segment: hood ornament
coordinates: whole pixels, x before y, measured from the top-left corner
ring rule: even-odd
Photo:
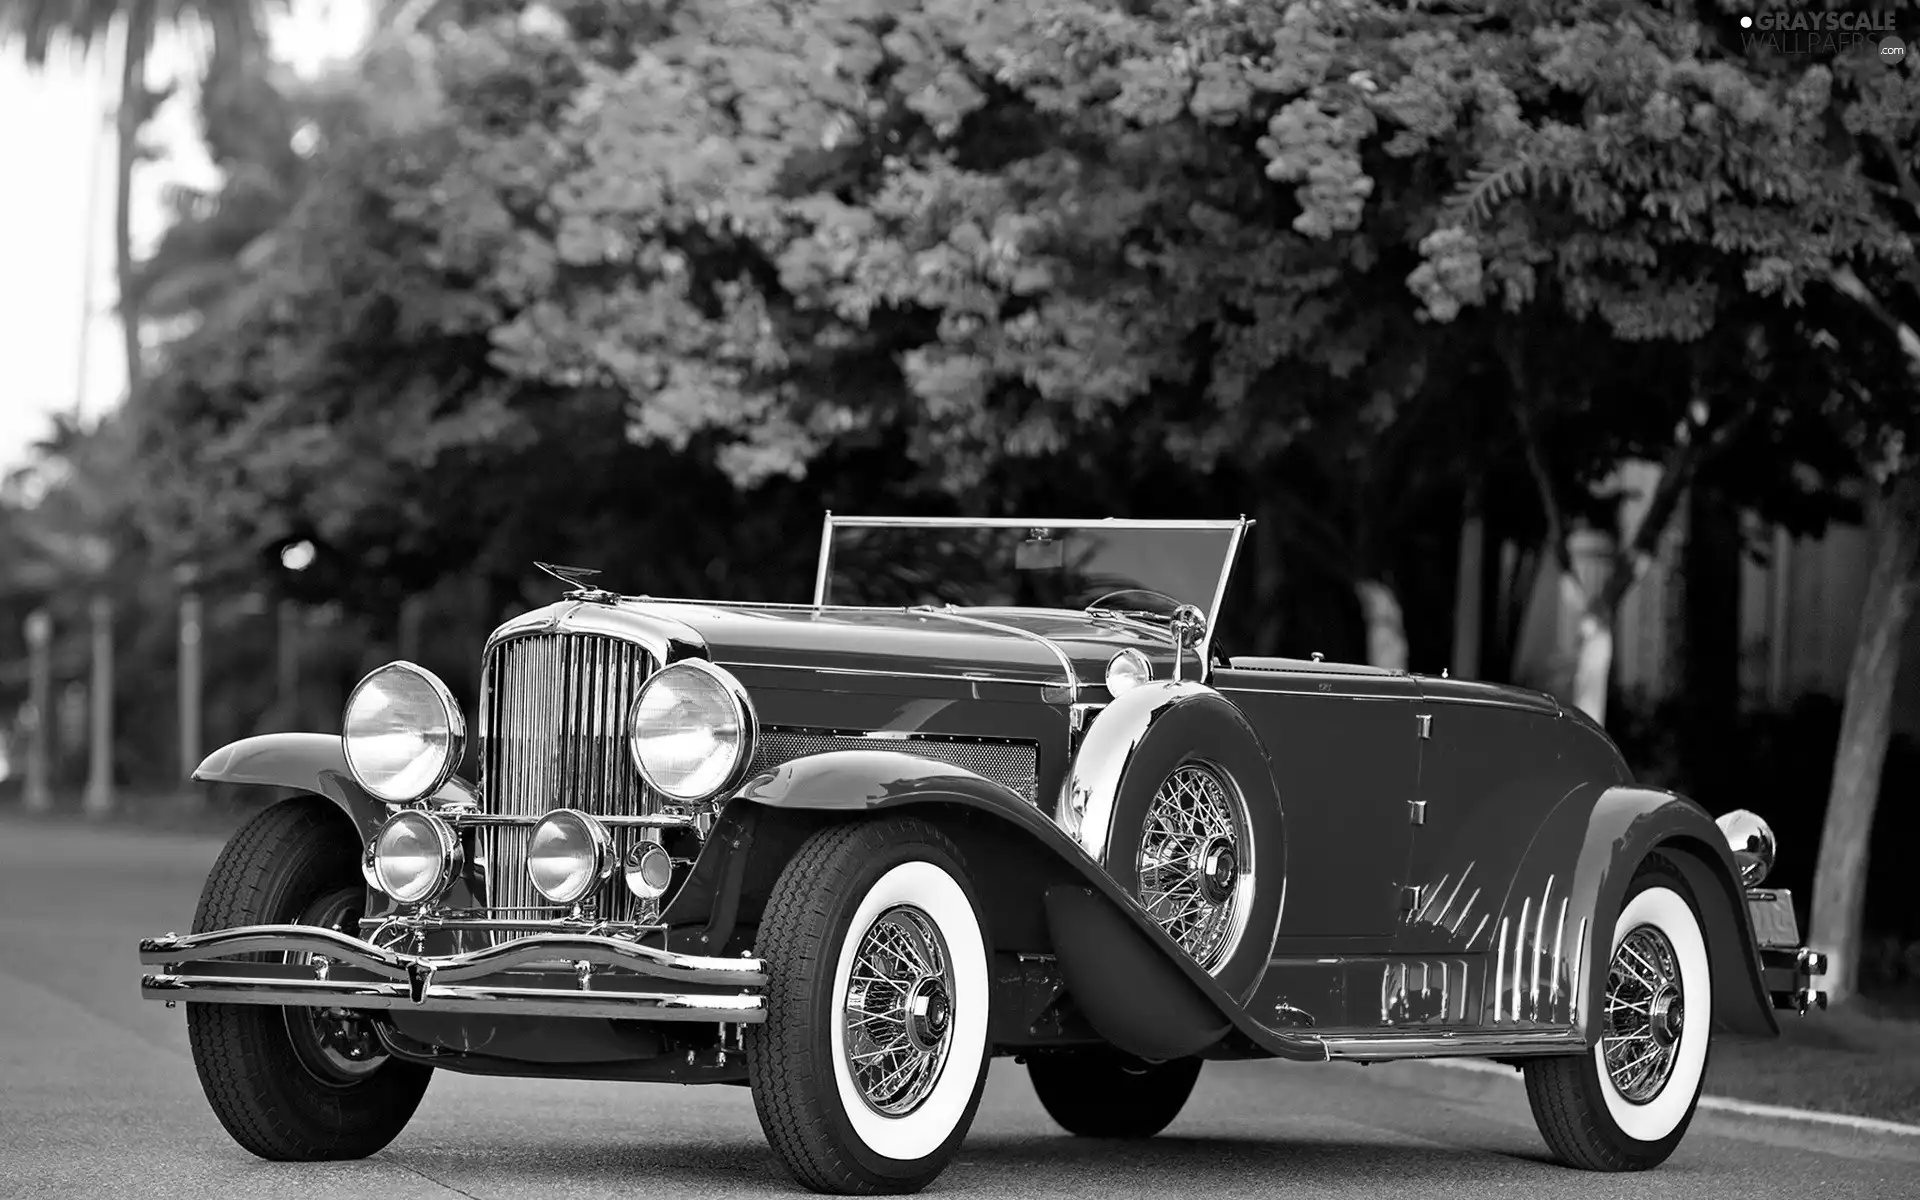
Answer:
[[[533,564],[543,572],[569,585],[571,590],[567,594],[567,598],[590,601],[610,601],[618,598],[616,593],[593,586],[586,581],[603,573],[597,569],[563,565],[537,561]]]

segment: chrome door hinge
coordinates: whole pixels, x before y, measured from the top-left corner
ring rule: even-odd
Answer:
[[[1406,886],[1402,888],[1401,907],[1402,915],[1410,917],[1419,909],[1422,889],[1417,886]]]
[[[1424,826],[1426,817],[1426,800],[1410,800],[1409,805],[1409,816],[1410,824],[1416,826]]]
[[[1416,718],[1418,724],[1419,736],[1422,740],[1430,738],[1432,718],[1430,714],[1419,714]]]

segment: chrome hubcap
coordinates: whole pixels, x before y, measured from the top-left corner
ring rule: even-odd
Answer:
[[[1675,950],[1664,934],[1652,926],[1638,926],[1625,936],[1610,965],[1605,1006],[1605,1029],[1602,1040],[1603,1055],[1612,1084],[1624,1100],[1644,1105],[1661,1093],[1672,1075],[1684,1028],[1684,993]]]
[[[1201,859],[1200,868],[1201,893],[1209,903],[1224,904],[1231,896],[1237,872],[1237,858],[1231,839],[1215,838],[1208,846]]]
[[[321,1082],[344,1085],[354,1083],[376,1072],[389,1059],[370,1021],[364,1014],[340,1008],[289,1007],[282,1009],[294,1052],[304,1067]],[[357,920],[363,908],[363,891],[356,886],[321,896],[294,923],[324,927],[339,932],[357,933]],[[289,964],[314,964],[314,955],[289,952],[283,958]]]
[[[846,1065],[867,1106],[887,1116],[903,1116],[923,1103],[939,1079],[951,1046],[954,1011],[952,963],[945,942],[930,919],[916,907],[900,906],[883,913],[864,933],[854,955],[843,1012]]]
[[[1238,792],[1212,766],[1189,762],[1177,768],[1159,788],[1148,810],[1136,864],[1142,904],[1165,931],[1202,966],[1211,969],[1230,955],[1245,923],[1252,893],[1251,862],[1246,852],[1247,816]]]

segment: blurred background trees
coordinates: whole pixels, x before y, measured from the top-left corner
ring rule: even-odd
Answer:
[[[205,599],[207,745],[267,728],[326,727],[363,669],[405,654],[470,690],[476,646],[493,623],[550,595],[532,559],[592,564],[627,591],[792,600],[806,593],[820,510],[1258,517],[1228,619],[1236,648],[1344,657],[1542,685],[1610,724],[1645,771],[1722,810],[1747,803],[1783,817],[1782,882],[1807,889],[1820,845],[1814,938],[1851,972],[1864,905],[1874,930],[1920,939],[1885,865],[1864,869],[1876,830],[1917,832],[1911,812],[1875,813],[1884,772],[1913,772],[1894,703],[1920,530],[1914,467],[1916,97],[1911,64],[1889,69],[1861,50],[1787,57],[1740,40],[1741,0],[1703,8],[1528,0],[1485,5],[928,0],[920,5],[416,1],[379,5],[384,23],[357,61],[316,83],[296,82],[264,54],[257,5],[9,3],[30,57],[123,21],[215,21],[201,116],[221,185],[174,194],[171,229],[148,260],[122,263],[122,305],[151,326],[147,371],[123,412],[94,429],[63,428],[0,500],[0,662],[18,662],[20,616],[41,604],[72,634],[89,588],[111,591],[122,645],[118,770],[130,782],[173,780],[173,614],[185,565]],[[1834,522],[1865,522],[1876,546],[1841,711],[1793,719],[1743,706],[1736,630],[1742,560],[1765,560],[1773,528],[1811,536]],[[1671,576],[1686,596],[1662,708],[1623,688],[1615,651],[1635,590]],[[1736,768],[1758,721],[1795,760],[1791,796]],[[84,673],[84,645],[64,638],[60,678]],[[0,702],[18,704],[25,676],[5,669]]]

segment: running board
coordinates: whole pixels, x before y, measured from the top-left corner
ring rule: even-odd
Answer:
[[[1587,1049],[1577,1030],[1570,1028],[1531,1030],[1473,1028],[1441,1029],[1427,1027],[1417,1030],[1327,1031],[1318,1035],[1330,1059],[1367,1062],[1442,1057],[1472,1057],[1497,1058],[1583,1054]]]

